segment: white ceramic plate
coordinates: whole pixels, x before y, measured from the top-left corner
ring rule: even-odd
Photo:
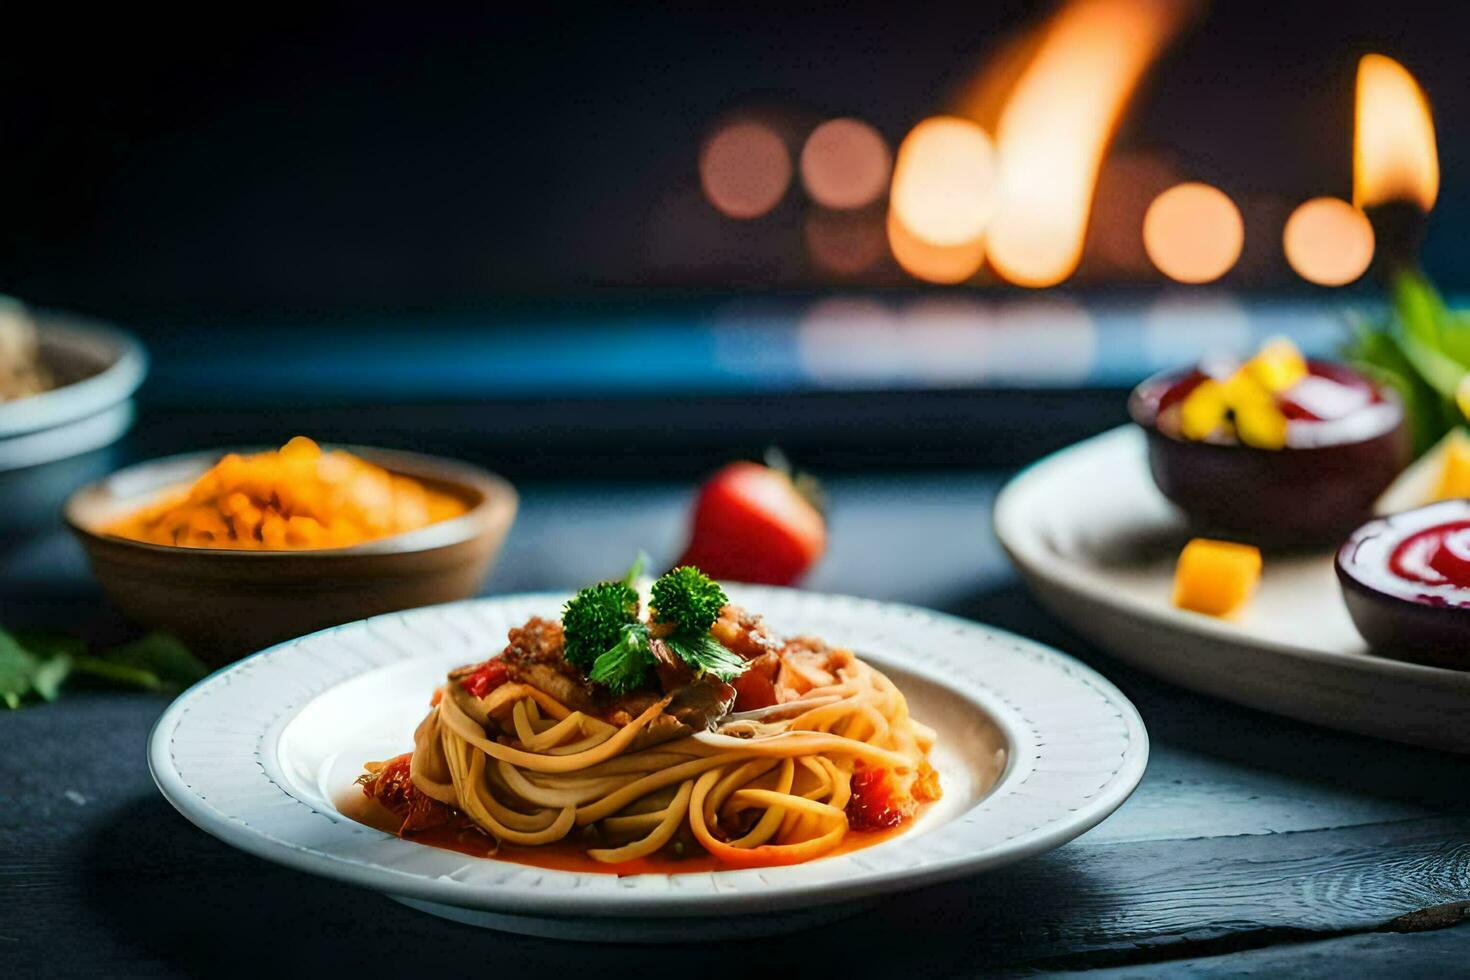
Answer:
[[[1460,752],[1470,752],[1470,674],[1373,656],[1355,631],[1342,601],[1330,553],[1292,557],[1267,556],[1261,585],[1240,617],[1228,621],[1176,609],[1170,603],[1174,560],[1188,535],[1182,518],[1155,487],[1148,471],[1142,431],[1126,426],[1049,457],[1020,474],[1000,493],[994,515],[996,534],[1041,602],[1077,631],[1124,661],[1188,688],[1321,725]]]
[[[1148,740],[1138,713],[1117,689],[1090,669],[1038,644],[954,618],[909,607],[781,589],[731,587],[732,600],[762,613],[779,633],[811,632],[853,648],[889,673],[907,694],[914,713],[940,734],[933,756],[945,795],[908,832],[872,847],[795,867],[627,877],[552,871],[464,855],[406,841],[350,821],[336,807],[364,762],[407,750],[430,693],[449,667],[486,658],[504,647],[507,630],[534,615],[556,615],[565,596],[530,594],[431,607],[349,624],[277,646],[213,675],[187,691],[164,713],[150,737],[150,767],[161,792],[192,822],[231,845],[294,868],[383,892],[420,908],[457,920],[535,934],[651,941],[788,930],[851,911],[855,902],[1005,864],[1059,845],[1094,826],[1123,802],[1142,777]]]

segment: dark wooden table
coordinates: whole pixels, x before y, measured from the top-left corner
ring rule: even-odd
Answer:
[[[1134,673],[1090,649],[1043,614],[1019,587],[989,528],[990,505],[1006,473],[974,470],[842,477],[830,480],[832,547],[808,587],[917,603],[981,620],[1049,643],[1101,669],[1138,705],[1153,740],[1149,769],[1135,795],[1103,825],[1058,850],[988,875],[893,898],[838,924],[790,940],[669,947],[595,946],[524,938],[454,925],[401,907],[386,898],[276,867],[230,849],[187,823],[155,792],[145,767],[144,740],[166,700],[143,694],[71,692],[59,702],[0,715],[0,974],[7,976],[297,973],[342,970],[404,977],[430,974],[561,977],[677,971],[680,976],[871,977],[1086,970],[1134,975],[1452,976],[1470,969],[1470,760],[1334,733],[1199,697]],[[691,487],[685,482],[603,484],[523,482],[524,508],[486,593],[569,587],[621,567],[639,546],[660,558],[676,553]],[[57,527],[39,526],[0,549],[0,622],[110,633],[122,628],[95,590],[78,551]]]

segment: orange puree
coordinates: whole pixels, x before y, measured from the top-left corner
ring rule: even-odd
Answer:
[[[463,501],[341,451],[324,452],[314,441],[298,435],[279,450],[249,455],[229,454],[188,488],[130,515],[106,529],[110,534],[140,541],[173,546],[249,550],[294,550],[344,547],[411,530],[466,512]]]

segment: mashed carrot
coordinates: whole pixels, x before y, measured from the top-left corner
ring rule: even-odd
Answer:
[[[279,450],[250,455],[228,454],[188,488],[130,515],[106,529],[112,535],[150,543],[186,547],[252,550],[298,550],[344,547],[411,530],[466,512],[463,501],[341,451],[324,452],[314,441],[298,435]]]

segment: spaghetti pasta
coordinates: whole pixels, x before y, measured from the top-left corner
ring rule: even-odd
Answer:
[[[720,619],[743,621],[761,642],[736,651],[770,680],[767,704],[741,703],[739,679],[701,729],[677,711],[691,686],[710,680],[689,675],[684,686],[665,685],[661,695],[605,700],[600,709],[566,703],[535,681],[534,670],[517,680],[517,635],[553,635],[543,621],[512,633],[512,646],[499,658],[451,674],[417,731],[411,757],[369,765],[364,790],[404,817],[404,837],[433,821],[457,821],[501,843],[528,848],[569,841],[609,869],[656,854],[700,848],[729,868],[800,863],[830,853],[853,834],[897,825],[940,794],[937,775],[927,760],[934,732],[910,719],[905,697],[887,677],[852,654],[808,638],[778,644],[757,620],[728,605]],[[387,798],[382,777],[394,764],[407,765],[407,779],[393,783],[398,796]],[[438,809],[432,818],[410,811],[402,798],[420,795]],[[484,691],[484,676],[499,682]]]

